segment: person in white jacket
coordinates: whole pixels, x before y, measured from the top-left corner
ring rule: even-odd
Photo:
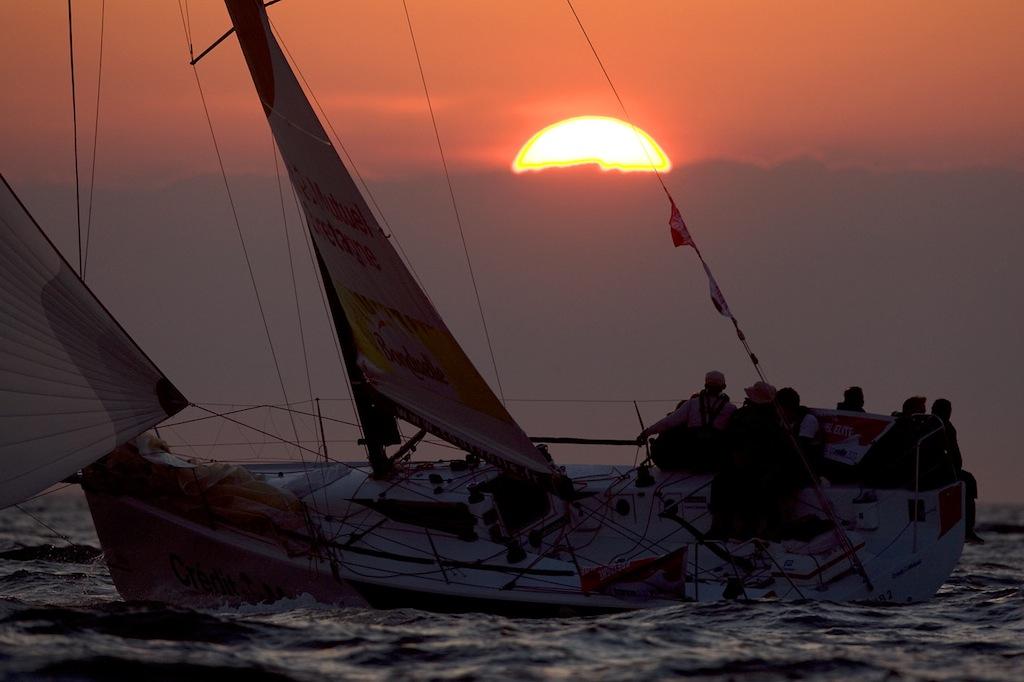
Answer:
[[[637,440],[641,442],[654,435],[659,435],[651,454],[657,465],[663,468],[675,468],[679,466],[694,465],[701,470],[714,465],[708,460],[715,458],[722,442],[722,436],[730,418],[737,408],[724,391],[726,384],[724,374],[719,371],[709,371],[705,377],[705,387],[699,394],[684,402],[674,411],[642,431]]]

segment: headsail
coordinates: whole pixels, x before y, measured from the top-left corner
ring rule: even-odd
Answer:
[[[0,174],[0,508],[17,503],[59,481],[185,407],[188,403],[120,326],[63,259]]]
[[[366,388],[398,416],[519,475],[550,474],[552,465],[534,447],[475,368],[410,273],[377,222],[315,114],[271,31],[261,0],[226,0],[226,5],[271,128],[301,202],[330,295],[336,296],[335,321],[345,346],[345,336],[351,333],[349,376],[359,375],[365,383],[353,382],[357,392]]]

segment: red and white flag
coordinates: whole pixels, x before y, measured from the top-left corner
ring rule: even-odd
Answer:
[[[696,246],[695,242],[691,236],[678,208],[670,196],[671,212],[669,223],[673,242],[676,247],[683,246],[692,246],[697,252],[706,273],[708,279],[711,299],[714,306],[719,313],[727,318],[734,319],[732,314],[716,281]]]
[[[701,259],[704,268],[708,278],[711,299],[714,306],[719,313],[727,318],[734,319],[721,291],[707,264]]]
[[[669,223],[673,242],[676,247],[683,246],[689,246],[697,248],[678,209],[673,200],[670,199],[671,205],[671,213]]]

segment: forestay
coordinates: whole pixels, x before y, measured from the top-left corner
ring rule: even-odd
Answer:
[[[378,223],[320,123],[270,29],[265,9],[259,0],[226,0],[233,24],[271,128],[301,203],[330,295],[335,294],[340,310],[335,311],[339,335],[351,337],[350,359],[375,394],[384,398],[399,416],[518,475],[549,474],[553,468],[528,439],[475,368],[410,273]]]
[[[4,179],[0,175],[0,508],[19,502],[61,480],[186,406],[184,398],[111,316],[55,249]]]

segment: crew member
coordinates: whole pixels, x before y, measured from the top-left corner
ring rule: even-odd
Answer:
[[[904,416],[908,417],[917,414],[926,414],[927,410],[927,398],[923,396],[911,396],[904,401],[900,412],[894,412],[893,415],[897,417]]]
[[[768,537],[778,532],[782,519],[782,501],[789,491],[782,484],[782,474],[789,457],[794,456],[780,423],[775,403],[776,389],[766,382],[760,381],[745,389],[747,399],[729,421],[727,432],[730,446],[730,456],[724,470],[715,477],[711,489],[712,528],[708,534],[720,538],[733,538]]]
[[[809,465],[816,469],[823,442],[819,422],[809,409],[801,404],[799,395],[796,390],[791,387],[786,387],[778,390],[776,400],[784,426],[793,436],[800,448],[802,454]]]
[[[958,479],[964,483],[966,490],[966,512],[965,516],[966,530],[966,538],[968,542],[980,544],[985,541],[975,532],[976,514],[976,501],[978,494],[977,482],[973,474],[963,469],[963,461],[961,452],[958,444],[957,431],[950,421],[952,408],[949,400],[942,398],[933,401],[931,413],[943,421],[946,440],[946,451],[956,472]]]
[[[843,401],[837,404],[836,410],[858,412],[864,412],[864,394],[862,388],[858,386],[851,386],[844,391],[843,397]]]
[[[652,458],[658,466],[664,469],[689,468],[696,470],[707,470],[715,468],[724,445],[724,431],[736,407],[724,391],[726,384],[724,374],[718,370],[706,373],[704,389],[694,397],[684,402],[674,411],[659,421],[643,430],[638,437],[638,442],[642,442],[654,434],[660,436],[652,445]]]

